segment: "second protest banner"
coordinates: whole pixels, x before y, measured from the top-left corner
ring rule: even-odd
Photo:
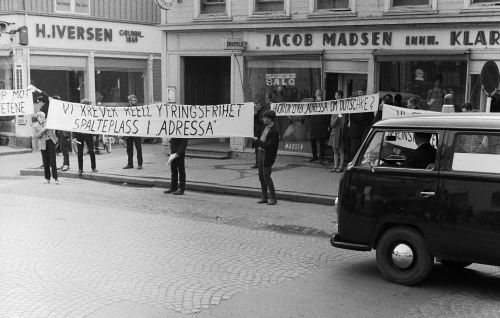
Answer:
[[[254,107],[253,103],[214,105],[183,105],[159,104],[140,106],[112,107],[95,106],[50,99],[50,105],[47,120],[47,127],[51,129],[93,134],[128,136],[147,137],[205,138],[240,137],[253,137],[253,117]]]
[[[389,105],[383,105],[382,119],[394,118],[401,117],[411,116],[424,115],[436,115],[445,114],[447,113],[443,113],[434,111],[415,109],[410,109]]]
[[[275,111],[278,116],[294,116],[317,115],[346,114],[353,113],[364,113],[375,112],[378,108],[379,98],[379,94],[373,94],[371,95],[367,95],[344,99],[318,102],[308,102],[286,103],[271,103],[271,109]]]
[[[8,116],[25,115],[33,114],[34,110],[32,88],[27,89],[7,90],[0,90],[0,117]]]

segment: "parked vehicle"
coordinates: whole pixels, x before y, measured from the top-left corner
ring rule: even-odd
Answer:
[[[473,263],[500,265],[500,116],[474,113],[456,114],[388,119],[375,124],[360,150],[348,167],[340,182],[336,207],[338,215],[338,233],[332,237],[331,242],[334,247],[362,251],[376,250],[377,266],[384,277],[392,282],[407,285],[417,284],[426,278],[432,269],[435,258],[445,266],[465,267]]]

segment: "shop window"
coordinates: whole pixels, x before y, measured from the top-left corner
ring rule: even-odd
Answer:
[[[384,95],[391,94],[394,100],[397,94],[401,96],[398,100],[398,106],[406,107],[408,100],[412,99],[418,108],[426,110],[441,111],[444,103],[444,97],[447,93],[453,95],[456,109],[460,110],[465,101],[466,93],[467,69],[467,62],[463,60],[450,61],[448,60],[426,61],[428,60],[420,61],[382,61],[379,65],[379,91]]]
[[[464,8],[467,9],[480,9],[478,10],[484,9],[488,10],[493,9],[500,9],[500,0],[464,0]]]
[[[95,72],[96,86],[95,91],[97,104],[108,105],[126,105],[128,102],[128,96],[133,94],[137,96],[139,103],[144,103],[144,74],[140,72],[111,71],[105,70],[99,70]]]
[[[224,0],[194,0],[195,10],[195,17],[197,18],[203,15],[226,15],[228,12],[228,4],[229,0],[228,1]]]
[[[262,105],[262,111],[270,109],[271,103],[286,102],[307,102],[314,101],[314,97],[317,90],[321,88],[321,63],[319,57],[310,60],[304,59],[296,60],[251,59],[246,61],[245,92],[245,100],[248,102],[254,102]],[[280,151],[306,153],[311,153],[310,134],[310,130],[311,116],[293,116],[289,117],[278,117],[276,122],[280,133]],[[329,121],[328,120],[324,128],[327,132]],[[246,146],[251,147],[251,142]]]
[[[89,15],[90,13],[90,7],[89,0],[54,0],[55,10],[56,13],[69,13],[82,14]]]
[[[496,0],[470,0],[470,4],[475,4],[492,5],[500,5],[500,1]]]

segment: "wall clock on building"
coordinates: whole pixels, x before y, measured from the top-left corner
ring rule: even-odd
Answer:
[[[172,8],[177,0],[155,0],[155,1],[159,7],[165,10],[168,10]]]

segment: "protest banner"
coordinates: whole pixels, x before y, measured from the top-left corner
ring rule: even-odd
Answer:
[[[374,112],[378,109],[379,99],[379,94],[373,94],[371,95],[367,95],[344,99],[318,102],[307,102],[285,103],[271,103],[271,109],[275,111],[278,116],[295,116],[318,115],[345,114],[354,113],[365,113]]]
[[[80,104],[50,99],[49,113],[47,119],[47,128],[58,130],[94,134],[145,137],[205,138],[244,137],[253,137],[253,126],[254,104],[250,103],[215,105],[185,105],[157,104],[141,106],[108,107]]]
[[[424,110],[416,109],[409,109],[390,105],[386,105],[384,104],[383,106],[382,119],[386,119],[393,118],[410,116],[421,115],[440,115],[444,113],[433,111]]]
[[[34,108],[32,91],[31,87],[27,89],[7,90],[0,90],[0,117],[10,116],[25,115],[34,114]]]

